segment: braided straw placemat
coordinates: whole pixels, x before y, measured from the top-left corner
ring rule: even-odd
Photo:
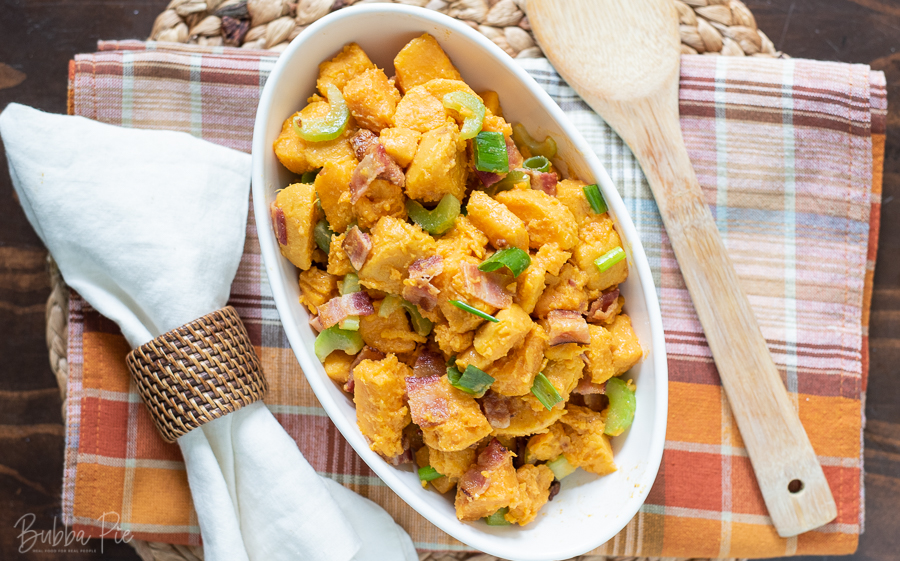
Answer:
[[[463,21],[486,36],[511,56],[518,58],[535,58],[543,55],[532,34],[525,9],[525,0],[299,0],[295,2],[288,0],[172,0],[166,9],[157,17],[149,38],[153,40],[195,44],[206,46],[239,46],[245,48],[281,51],[308,25],[332,11],[356,4],[375,2],[401,3],[432,9]],[[758,28],[753,13],[739,0],[674,0],[679,16],[683,54],[783,57],[768,37]]]
[[[356,4],[375,2],[403,3],[432,9],[463,21],[486,36],[511,56],[518,58],[534,58],[543,56],[532,34],[524,8],[525,0],[298,0],[173,0],[156,19],[149,38],[153,40],[212,46],[239,46],[245,48],[281,51],[308,25],[332,11]],[[673,0],[678,11],[683,53],[734,56],[757,56],[787,58],[757,26],[753,14],[740,0]],[[65,284],[52,257],[48,257],[52,289],[46,308],[46,333],[50,364],[61,391],[63,419],[66,412],[68,288]],[[131,544],[143,561],[203,561],[202,548],[135,540]],[[496,561],[499,559],[483,553],[420,553],[420,561]],[[673,561],[673,558],[584,556],[575,559],[587,561]]]

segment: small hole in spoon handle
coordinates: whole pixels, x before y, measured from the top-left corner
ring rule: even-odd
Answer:
[[[796,494],[804,489],[804,484],[800,479],[795,479],[790,481],[788,485],[788,491],[792,494]]]

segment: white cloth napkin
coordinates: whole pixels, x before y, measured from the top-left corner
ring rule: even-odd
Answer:
[[[12,103],[0,115],[0,128],[12,180],[28,219],[55,258],[66,282],[102,314],[116,322],[133,348],[225,305],[243,249],[250,183],[251,156],[176,132],[118,128],[79,117],[48,114]],[[332,481],[318,476],[289,436],[262,403],[255,403],[179,438],[208,561],[354,560],[418,560],[410,538],[381,507]]]

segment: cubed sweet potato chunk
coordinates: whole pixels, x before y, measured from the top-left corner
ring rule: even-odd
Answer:
[[[414,157],[417,150],[419,141],[422,134],[409,128],[395,127],[382,130],[378,141],[384,146],[386,153],[394,159],[398,165],[405,168],[409,165]]]
[[[322,142],[309,142],[302,139],[293,131],[293,123],[296,113],[284,121],[282,130],[273,145],[277,158],[287,169],[295,173],[300,174],[323,167],[328,162],[337,162],[345,160],[354,159],[354,153],[348,139],[350,135],[349,129],[336,139]],[[326,101],[318,101],[312,103],[299,112],[301,119],[320,118],[327,114],[329,107]]]
[[[359,227],[367,229],[372,228],[382,216],[390,216],[404,221],[407,216],[404,193],[402,188],[384,179],[374,179],[363,196],[358,199],[352,206],[354,215],[356,216]]]
[[[515,301],[529,314],[533,312],[539,298],[545,289],[546,285],[547,274],[554,276],[558,275],[562,266],[572,256],[570,252],[561,251],[556,243],[543,245],[533,257],[531,264],[517,279],[517,283]]]
[[[443,97],[449,93],[460,91],[476,95],[465,82],[458,80],[436,79],[408,90],[396,107],[393,120],[395,127],[409,128],[422,133],[438,128],[448,121],[455,122],[456,113],[446,108],[443,104]]]
[[[417,225],[411,224],[390,216],[386,216],[379,219],[371,231],[372,249],[368,258],[359,273],[360,283],[368,288],[379,290],[393,294],[401,294],[403,285],[402,281],[408,277],[408,267],[416,260],[435,253],[435,241]]]
[[[488,238],[492,246],[499,250],[513,246],[528,252],[529,239],[524,222],[502,204],[496,201],[482,191],[473,191],[467,204],[467,216]]]
[[[465,473],[476,461],[476,453],[475,449],[471,447],[457,451],[447,452],[431,448],[426,446],[430,464],[434,469],[443,475],[451,478],[460,479]]]
[[[545,318],[551,310],[571,310],[581,313],[587,312],[588,306],[588,296],[584,290],[587,280],[587,275],[578,268],[567,262],[561,269],[558,277],[551,277],[550,282],[538,299],[534,308],[533,313],[541,318]]]
[[[341,277],[354,271],[353,267],[346,252],[343,248],[342,245],[347,233],[343,233],[333,235],[328,256],[327,270],[329,274]]]
[[[591,342],[587,350],[590,365],[589,370],[589,374],[593,383],[600,384],[605,382],[616,374],[613,360],[612,347],[612,336],[608,330],[601,326],[595,325],[589,325],[589,329],[591,337]]]
[[[455,123],[448,122],[439,128],[426,132],[422,136],[416,153],[406,173],[406,193],[410,198],[423,202],[438,202],[447,194],[451,194],[461,201],[465,196],[467,172],[465,150],[465,142],[459,139],[459,130]]]
[[[379,300],[372,303],[376,313],[360,317],[359,332],[366,344],[384,353],[409,353],[415,351],[417,343],[425,343],[427,339],[412,330],[407,315],[403,308],[399,308],[387,317],[381,317],[379,314],[383,300]]]
[[[482,98],[487,110],[492,114],[503,118],[503,112],[497,92],[491,90],[487,90],[479,93],[478,95]]]
[[[550,426],[547,432],[530,437],[526,445],[525,456],[525,462],[532,463],[538,461],[551,461],[559,457],[563,452],[564,445],[567,441],[567,437],[563,426],[559,421]]]
[[[461,333],[453,330],[446,321],[440,323],[436,323],[433,330],[434,337],[441,351],[448,356],[460,354],[470,347],[471,347],[474,336],[474,332],[470,331]]]
[[[518,480],[512,462],[512,453],[494,438],[483,451],[479,453],[477,462],[459,481],[455,503],[456,515],[459,520],[476,520],[492,514],[499,509],[509,505],[518,498]]]
[[[348,159],[325,163],[316,177],[314,185],[326,217],[332,230],[337,233],[343,233],[353,220],[353,213],[349,188],[350,179],[358,163],[355,158],[352,156]]]
[[[411,421],[409,409],[404,402],[406,390],[405,379],[412,375],[412,370],[398,361],[395,355],[389,355],[380,361],[364,360],[354,368],[354,401],[356,405],[358,427],[370,445],[371,449],[386,458],[393,458],[403,453],[402,434],[403,430]]]
[[[534,465],[526,464],[515,470],[518,483],[518,491],[516,499],[510,503],[509,510],[504,517],[508,522],[523,525],[527,524],[534,520],[538,512],[549,500],[549,491],[554,478],[553,472],[545,465]]]
[[[541,405],[537,398],[530,394],[526,395],[508,398],[508,406],[510,413],[510,425],[505,428],[494,428],[494,436],[526,436],[542,432],[555,422],[565,413],[565,409],[559,409],[555,408],[548,410]]]
[[[613,364],[616,376],[620,375],[628,370],[638,362],[642,356],[642,349],[638,339],[632,327],[630,317],[621,313],[609,327],[609,331],[611,335],[611,344]]]
[[[460,215],[456,220],[454,227],[447,232],[437,240],[437,250],[442,256],[445,262],[445,271],[447,261],[458,261],[464,257],[474,257],[479,263],[487,256],[487,247],[489,240],[482,231],[478,229],[468,217]]]
[[[473,341],[473,347],[481,355],[491,362],[495,361],[505,356],[510,349],[521,342],[532,329],[533,323],[529,316],[518,304],[513,304],[508,308],[499,311],[495,316],[498,322],[488,322],[478,329]]]
[[[317,89],[323,95],[327,95],[326,84],[332,84],[343,91],[346,85],[354,78],[362,74],[368,70],[372,70],[376,68],[363,50],[355,43],[349,43],[332,59],[319,64],[319,76],[317,80]]]
[[[394,84],[381,69],[373,68],[367,70],[351,79],[343,89],[343,94],[349,110],[358,123],[360,127],[368,129],[377,133],[392,125],[394,112],[401,96]]]
[[[574,249],[572,259],[588,276],[587,288],[593,291],[601,291],[627,280],[628,270],[626,259],[621,261],[602,273],[594,263],[597,258],[618,247],[623,247],[620,238],[614,227],[612,219],[608,215],[596,216],[582,226],[579,233],[581,243]]]
[[[324,304],[334,297],[338,295],[337,281],[337,277],[322,270],[316,267],[311,267],[310,269],[301,272],[299,276],[300,302],[305,305],[311,314],[318,315],[318,307]]]
[[[582,377],[584,370],[584,361],[579,356],[563,360],[550,360],[542,371],[548,380],[562,397],[562,400],[553,406],[553,410],[561,410],[565,409],[566,403],[572,391]],[[532,407],[539,411],[547,409],[538,400],[530,402]]]
[[[570,404],[560,421],[565,427],[567,439],[564,444],[564,454],[569,463],[576,467],[580,467],[590,472],[600,475],[606,475],[617,470],[613,457],[613,452],[608,437],[604,434],[605,422],[604,414],[595,412],[585,407]]]
[[[451,386],[446,375],[434,376],[407,379],[408,401],[413,420],[422,430],[424,441],[431,448],[446,452],[454,452],[466,449],[491,433],[491,426],[485,417],[474,397]]]
[[[272,207],[272,219],[276,221],[276,232],[283,226],[286,240],[278,239],[281,254],[301,270],[308,270],[312,264],[312,253],[316,246],[313,234],[316,223],[317,208],[315,204],[315,192],[312,186],[307,184],[297,183],[289,186],[278,193]]]
[[[584,194],[583,187],[587,184],[576,179],[566,179],[561,181],[557,185],[557,189],[556,198],[567,207],[574,217],[578,225],[581,225],[585,220],[594,215],[594,213]]]
[[[339,350],[330,353],[326,358],[323,364],[326,373],[329,378],[341,385],[345,384],[349,380],[350,368],[356,357]]]
[[[406,92],[414,87],[434,79],[444,78],[442,79],[462,80],[461,76],[434,37],[427,33],[412,40],[404,46],[394,59],[394,67],[397,74],[398,85],[401,91]]]
[[[529,244],[531,248],[538,249],[547,243],[556,243],[562,251],[574,247],[578,240],[578,233],[577,224],[569,209],[558,200],[542,191],[534,190],[521,190],[515,189],[499,193],[495,198],[504,205],[524,222],[529,235]]]
[[[493,363],[486,372],[496,379],[491,386],[491,390],[501,395],[514,396],[526,395],[530,392],[535,377],[541,368],[548,339],[546,332],[540,325],[534,324],[524,340],[524,341],[509,351],[507,355]]]

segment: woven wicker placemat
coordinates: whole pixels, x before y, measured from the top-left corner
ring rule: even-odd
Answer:
[[[393,2],[429,8],[461,20],[480,32],[514,58],[535,58],[543,55],[532,34],[524,8],[525,0],[298,0],[172,0],[166,9],[156,18],[149,39],[210,46],[230,46],[281,51],[308,25],[332,11],[356,4],[375,2]],[[786,57],[757,26],[753,13],[739,0],[673,0],[678,12],[683,53],[734,56]],[[46,337],[51,367],[61,391],[63,419],[66,413],[68,288],[65,284],[52,257],[48,257],[52,289],[46,308]],[[202,548],[132,539],[131,544],[143,561],[203,561]],[[420,561],[496,561],[499,559],[483,553],[420,553]],[[584,556],[575,559],[589,561],[674,561],[674,558]]]

